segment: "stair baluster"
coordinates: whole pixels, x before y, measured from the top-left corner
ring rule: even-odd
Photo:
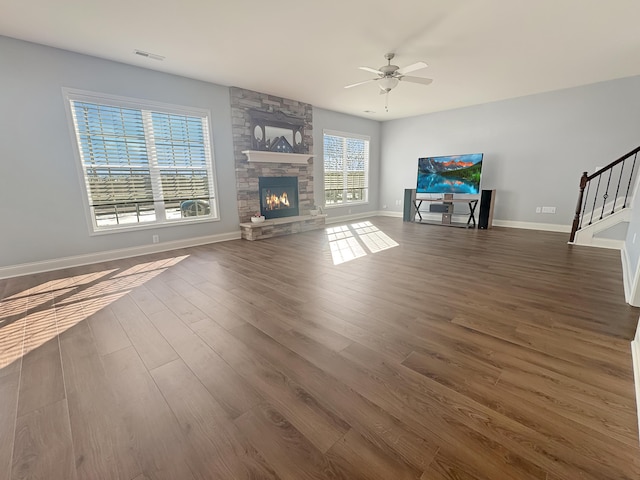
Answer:
[[[600,220],[602,220],[604,216],[604,213],[606,202],[608,198],[608,192],[612,175],[613,169],[609,169],[609,177],[607,183],[605,194],[603,196],[603,202],[602,209],[600,217]]]
[[[632,179],[633,177],[633,173],[635,168],[638,150],[637,148],[636,150],[632,166],[632,171],[630,176],[629,181],[625,195],[625,199],[623,207],[624,208],[626,207],[626,203],[628,198],[629,191],[631,184]]]
[[[625,160],[623,160],[621,164],[620,175],[617,186],[611,213],[612,215],[615,211],[615,207],[618,195],[621,182],[622,178],[622,174],[624,170]]]
[[[598,181],[594,195],[594,199],[592,208],[591,213],[590,220],[588,224],[589,225],[591,225],[593,220],[593,215],[595,210],[597,199],[600,184],[601,180],[601,176],[598,176]]]

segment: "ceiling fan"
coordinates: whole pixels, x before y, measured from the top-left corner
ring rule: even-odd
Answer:
[[[395,55],[394,53],[387,53],[384,58],[388,60],[388,64],[377,69],[368,67],[359,67],[360,69],[379,75],[375,78],[345,86],[344,88],[350,88],[372,82],[377,82],[381,90],[380,94],[387,94],[402,81],[427,85],[431,84],[433,80],[428,78],[411,76],[405,74],[428,67],[425,62],[418,62],[405,67],[401,68],[396,65],[391,65],[391,61]]]

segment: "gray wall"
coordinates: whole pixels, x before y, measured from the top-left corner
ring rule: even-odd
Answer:
[[[0,267],[147,245],[155,233],[164,242],[239,231],[228,88],[7,38],[0,36],[0,112]],[[387,204],[389,210],[402,211],[394,202],[402,199],[403,189],[415,187],[417,162],[419,156],[477,152],[486,153],[482,188],[497,188],[496,219],[569,225],[575,205],[579,173],[603,165],[640,144],[640,76],[609,82],[383,123],[313,107],[315,202],[322,205],[322,131],[326,129],[370,135],[370,199],[367,205],[338,207],[327,211],[331,217],[377,211]],[[62,86],[202,108],[211,109],[220,216],[219,222],[90,236],[83,205],[80,183],[61,90]],[[637,213],[629,229],[627,248],[635,269],[640,257],[640,240],[631,245],[632,234],[640,231],[640,218]],[[535,215],[535,206],[557,206],[557,215]]]
[[[0,232],[0,267],[16,266],[22,264],[149,245],[154,234],[159,234],[161,242],[184,240],[211,235],[239,232],[230,106],[229,88],[4,37],[0,36],[0,57],[2,64],[0,79],[0,214],[3,223]],[[158,227],[137,231],[98,235],[90,235],[84,210],[81,187],[73,144],[65,111],[62,87],[66,87],[208,109],[211,113],[220,217],[220,221],[189,225]],[[322,205],[322,129],[328,129],[363,134],[371,136],[370,167],[370,200],[367,205],[330,209],[329,216],[340,216],[378,210],[379,199],[380,122],[313,108],[315,202]]]
[[[497,190],[494,218],[500,220],[554,224],[570,226],[573,216],[581,173],[607,164],[640,144],[640,76],[623,79],[404,119],[385,122],[382,127],[382,149],[380,207],[387,205],[389,210],[402,210],[394,201],[401,199],[405,188],[415,188],[418,157],[479,152],[484,152],[482,188]],[[556,214],[535,214],[536,206],[556,206]]]
[[[324,205],[323,164],[323,130],[325,129],[355,134],[366,135],[370,137],[369,180],[369,200],[367,204],[332,207],[325,210],[329,217],[353,215],[377,211],[379,207],[380,161],[380,134],[381,126],[380,122],[339,113],[314,107],[313,112],[314,171],[315,201],[316,205]]]
[[[2,223],[0,238],[0,267],[150,244],[153,234],[158,234],[162,242],[238,231],[238,225],[229,96],[228,88],[7,38],[0,36],[0,216]],[[67,87],[209,109],[211,113],[219,204],[221,221],[101,235],[90,236],[84,211],[81,188],[63,98],[61,87]]]

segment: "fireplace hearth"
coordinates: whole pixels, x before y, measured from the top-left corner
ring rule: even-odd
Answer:
[[[299,215],[298,194],[298,177],[259,177],[260,207],[260,212],[266,219],[287,217]]]

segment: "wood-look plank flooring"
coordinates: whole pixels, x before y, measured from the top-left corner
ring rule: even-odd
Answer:
[[[331,238],[324,230],[253,242],[239,240],[0,281],[0,480],[34,479],[87,480],[313,479],[440,480],[468,479],[595,480],[640,478],[640,454],[630,346],[640,311],[625,304],[619,252],[567,245],[566,234],[499,228],[481,231],[402,223],[399,219],[377,217],[352,223]],[[366,254],[348,262],[355,244]]]

